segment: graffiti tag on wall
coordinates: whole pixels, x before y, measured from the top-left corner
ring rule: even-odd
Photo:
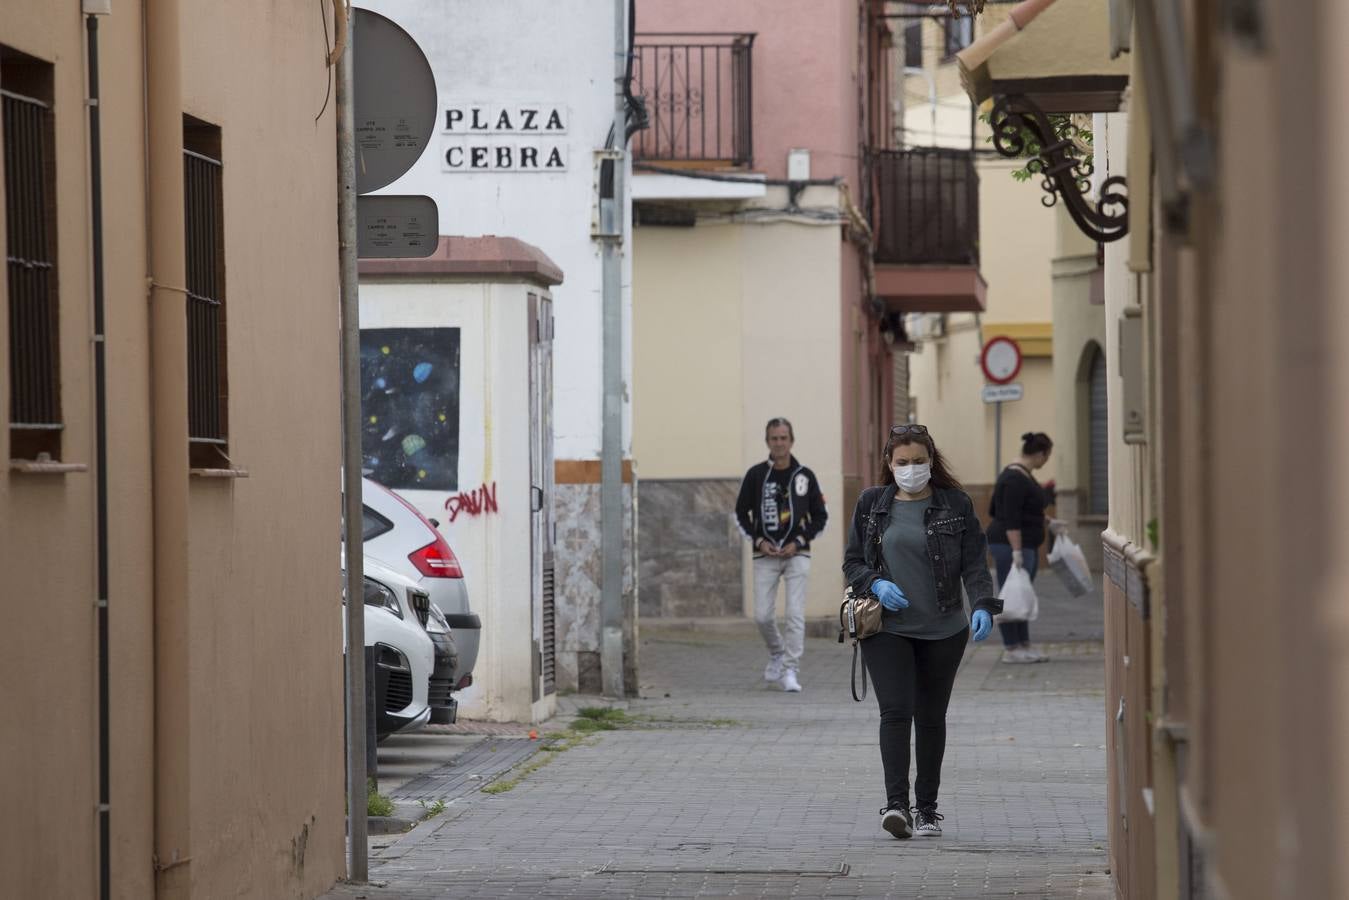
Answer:
[[[452,523],[461,515],[473,517],[498,512],[497,486],[494,481],[490,486],[483,484],[480,488],[467,492],[462,492],[447,499],[444,506],[449,515],[448,521]]]

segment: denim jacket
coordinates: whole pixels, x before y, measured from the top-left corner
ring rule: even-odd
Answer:
[[[997,598],[987,561],[987,542],[969,496],[962,491],[934,487],[930,504],[924,516],[927,532],[927,551],[935,580],[938,609],[944,613],[962,603],[961,582],[971,599],[972,610],[985,609],[992,615],[1002,612],[1003,602]],[[843,566],[844,575],[856,593],[870,593],[872,584],[879,579],[890,580],[882,556],[882,536],[888,526],[891,506],[898,489],[892,484],[866,489],[859,499],[853,515]]]

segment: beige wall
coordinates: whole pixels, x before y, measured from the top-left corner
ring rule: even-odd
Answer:
[[[191,761],[188,781],[155,785],[151,486],[148,411],[152,370],[147,332],[142,23],[140,6],[127,2],[100,21],[108,347],[112,870],[114,897],[153,896],[153,802],[156,791],[186,798],[193,831],[188,875],[193,896],[314,896],[331,884],[344,868],[340,597],[335,540],[338,518],[336,262],[332,107],[316,125],[326,72],[316,51],[312,56],[260,48],[259,33],[277,47],[318,46],[323,36],[317,15],[261,2],[230,4],[185,3],[182,18],[185,111],[223,126],[232,456],[251,478],[191,481],[190,588],[188,597],[158,600],[187,603],[193,634],[189,670],[175,674],[190,695],[191,720],[157,723],[188,743]],[[0,749],[0,765],[24,777],[4,779],[4,804],[27,812],[0,825],[0,856],[15,896],[92,897],[97,887],[94,511],[92,474],[36,475],[8,471],[0,477],[0,563],[8,606],[11,641],[0,674],[9,684],[33,684],[39,672],[42,691],[6,691],[0,715],[24,727]],[[58,249],[65,462],[93,464],[86,132],[83,101],[84,23],[74,9],[56,18],[46,2],[18,2],[0,18],[0,43],[56,63]],[[8,358],[7,317],[0,316],[0,360]],[[8,363],[0,362],[0,394],[8,396]],[[9,459],[7,428],[0,430],[0,458]]]
[[[1011,172],[1020,167],[1012,160],[981,158],[978,163],[980,203],[980,270],[988,285],[988,305],[983,317],[985,322],[1049,322],[1052,314],[1052,266],[1056,236],[1054,211],[1040,201],[1045,194],[1037,177],[1023,183],[1014,179]]]
[[[839,294],[841,256],[838,229],[782,222],[767,224],[701,224],[693,228],[637,228],[634,233],[634,457],[641,479],[741,478],[748,467],[766,457],[762,426],[771,416],[785,416],[795,424],[797,458],[817,474],[829,505],[830,523],[814,546],[808,615],[824,616],[836,613],[845,522],[851,512],[842,508],[841,361],[839,344],[831,338],[841,332]]]
[[[743,271],[746,261],[743,234],[747,226],[706,224],[693,228],[639,228],[634,231],[634,289],[641,293],[633,301],[633,456],[642,478],[732,478],[747,466],[741,436],[746,406],[742,327],[744,316]]]
[[[1056,213],[1057,246],[1053,263],[1054,386],[1057,420],[1056,449],[1059,492],[1084,488],[1089,480],[1087,401],[1083,365],[1089,350],[1095,346],[1106,349],[1104,305],[1091,303],[1091,280],[1097,268],[1096,245],[1083,234],[1061,206]]]

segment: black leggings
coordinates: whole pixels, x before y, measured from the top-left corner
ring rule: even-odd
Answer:
[[[910,736],[912,723],[916,723],[917,778],[914,786],[918,807],[936,808],[946,738],[946,713],[955,678],[970,634],[967,628],[949,638],[938,640],[916,639],[882,632],[862,642],[864,661],[872,682],[880,710],[880,743],[888,807],[907,808],[909,803]]]

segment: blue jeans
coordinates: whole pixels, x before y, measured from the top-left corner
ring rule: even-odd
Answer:
[[[998,586],[1000,590],[1012,568],[1013,550],[1009,544],[989,543],[989,550],[995,561]],[[1029,623],[1024,621],[998,624],[1005,648],[1010,649],[1030,642]],[[1022,548],[1022,565],[1033,582],[1037,572],[1039,556],[1038,548]]]

